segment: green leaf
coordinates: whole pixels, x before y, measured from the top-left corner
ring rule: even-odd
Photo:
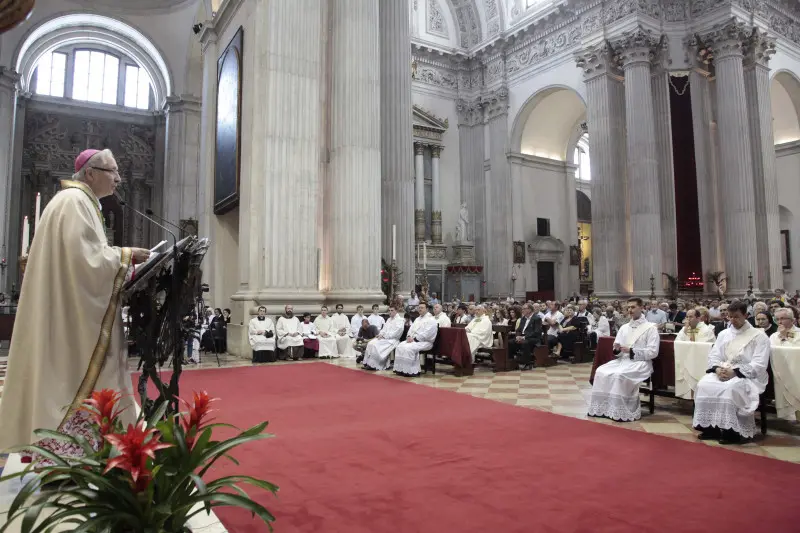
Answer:
[[[56,431],[44,429],[38,429],[34,431],[34,435],[41,437],[42,439],[49,438],[59,441],[64,442],[69,442],[78,445],[78,443],[74,437],[70,435],[64,434]]]
[[[150,428],[157,427],[158,422],[160,422],[164,417],[166,413],[169,406],[169,403],[163,400],[159,405],[157,409],[154,410],[150,417],[147,421],[147,427]]]
[[[275,521],[275,517],[265,508],[261,505],[245,497],[238,495],[226,493],[210,493],[205,495],[193,497],[191,502],[187,504],[186,509],[191,509],[194,505],[204,502],[210,502],[212,507],[221,507],[226,506],[242,508],[251,512],[252,516],[257,516],[272,529],[271,522]]]
[[[197,488],[197,494],[204,495],[208,493],[208,491],[205,482],[197,475],[191,472],[190,478],[194,483]]]
[[[206,484],[209,491],[214,491],[226,487],[235,486],[236,483],[246,483],[273,493],[274,494],[278,493],[279,487],[267,481],[244,475],[234,475],[216,479]]]

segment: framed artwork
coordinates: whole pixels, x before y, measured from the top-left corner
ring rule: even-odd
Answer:
[[[579,245],[570,245],[570,266],[580,266],[581,258],[581,250]]]
[[[242,99],[243,28],[240,27],[218,60],[218,77],[216,119],[215,174],[214,183],[214,213],[218,215],[223,214],[238,206],[239,200],[240,172]]]
[[[789,270],[792,268],[791,259],[790,232],[789,230],[781,230],[781,252],[782,266],[783,270]]]
[[[522,241],[514,241],[513,246],[513,264],[525,264],[525,243]]]

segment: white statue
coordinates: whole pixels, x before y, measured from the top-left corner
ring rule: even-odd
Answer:
[[[461,204],[458,223],[456,229],[456,235],[455,240],[457,243],[466,242],[470,242],[468,231],[469,223],[469,215],[466,202]]]

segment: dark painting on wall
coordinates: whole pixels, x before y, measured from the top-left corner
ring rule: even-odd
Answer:
[[[218,60],[218,77],[216,123],[216,144],[214,194],[214,214],[223,214],[236,207],[239,201],[241,133],[242,75],[243,41],[243,30],[241,26]]]

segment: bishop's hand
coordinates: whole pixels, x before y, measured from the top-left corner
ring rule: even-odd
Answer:
[[[138,248],[131,248],[132,255],[132,259],[138,264],[144,263],[149,258],[151,254],[150,250],[146,249]]]

